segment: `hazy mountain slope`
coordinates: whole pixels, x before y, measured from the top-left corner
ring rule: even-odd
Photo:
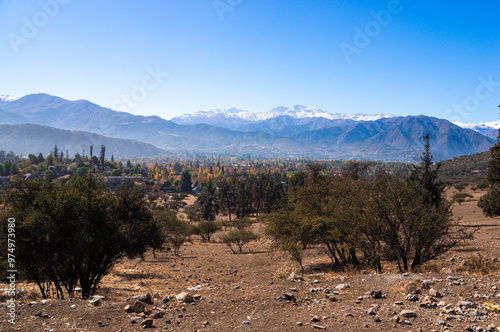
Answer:
[[[99,150],[102,143],[106,148],[106,153],[110,156],[131,158],[136,157],[153,157],[168,153],[149,144],[131,140],[111,138],[92,133],[77,131],[62,130],[44,126],[29,124],[23,124],[21,125],[0,125],[0,150],[12,151],[25,154],[42,152],[45,154],[52,150],[56,144],[61,151],[66,152],[67,149],[70,156],[85,150],[88,154],[90,145],[94,145],[94,151]]]
[[[421,136],[429,131],[431,138],[431,144],[437,160],[448,159],[457,156],[485,151],[496,142],[471,130],[459,127],[445,120],[422,116],[394,117],[382,117],[375,121],[361,121],[363,116],[350,116],[350,118],[330,119],[314,116],[321,115],[323,111],[315,108],[298,106],[291,109],[278,108],[267,114],[269,118],[258,121],[250,122],[244,119],[239,119],[231,125],[235,130],[206,124],[182,125],[154,116],[145,117],[111,110],[84,100],[70,101],[44,94],[37,94],[10,101],[3,106],[8,115],[13,114],[28,123],[47,125],[58,128],[91,132],[110,137],[136,140],[152,144],[159,148],[170,151],[184,152],[221,153],[231,155],[249,154],[266,156],[352,159],[367,159],[401,161],[418,161],[422,147]],[[211,118],[215,119],[221,114],[216,114]]]
[[[15,124],[26,123],[27,119],[20,115],[5,111],[4,110],[0,108],[0,124]]]

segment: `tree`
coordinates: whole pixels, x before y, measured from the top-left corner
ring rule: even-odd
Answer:
[[[237,229],[232,231],[227,234],[220,237],[223,242],[227,245],[234,254],[241,254],[243,246],[260,238],[258,235],[247,229]]]
[[[47,180],[21,182],[16,188],[9,189],[7,193],[7,204],[4,216],[16,219],[16,259],[22,276],[26,279],[36,282],[43,296],[46,297],[44,283],[49,280],[63,298],[63,287],[71,297],[76,285],[81,285],[83,298],[95,293],[96,288],[102,279],[120,259],[126,256],[131,258],[143,254],[151,244],[151,235],[160,232],[153,222],[149,209],[140,193],[131,188],[122,188],[115,194],[111,193],[102,179],[89,174],[85,178],[75,177],[65,183],[54,183]],[[1,218],[2,232],[7,232],[7,218]]]
[[[218,198],[216,194],[216,188],[211,180],[204,188],[202,193],[198,197],[196,202],[200,206],[201,214],[201,218],[207,221],[211,222],[215,221],[217,214],[218,216],[220,206]]]
[[[386,246],[386,255],[397,261],[400,271],[406,271],[410,268],[414,271],[424,263],[435,258],[444,253],[471,236],[464,228],[458,226],[458,222],[453,216],[452,209],[453,201],[445,197],[445,186],[439,178],[438,171],[440,166],[432,163],[433,158],[430,152],[429,135],[423,136],[426,144],[421,163],[413,167],[407,179],[393,178],[379,180],[371,198],[375,207],[374,213],[378,216],[382,225],[382,238]]]
[[[480,198],[478,205],[482,210],[485,216],[494,218],[492,217],[500,216],[500,129],[499,131],[499,135],[496,143],[490,150],[492,158],[489,163],[488,168],[487,178],[489,186],[488,193]]]
[[[119,169],[114,169],[111,174],[111,176],[122,176],[122,171]]]
[[[90,169],[93,169],[93,145],[90,145]]]
[[[362,174],[372,166],[372,162],[368,162],[351,160],[346,162],[346,163],[342,168],[342,172],[344,176],[352,178],[354,180],[358,180]]]
[[[101,145],[100,162],[101,168],[104,172],[105,166],[105,155],[106,147],[103,145]]]
[[[73,175],[76,176],[80,177],[84,177],[86,176],[88,172],[88,168],[83,166],[78,168],[77,168]]]
[[[58,144],[56,144],[53,151],[53,155],[56,162],[57,162],[58,156],[59,158],[59,151],[57,145]]]
[[[439,179],[439,170],[441,166],[441,163],[434,164],[432,161],[433,157],[430,151],[430,142],[429,135],[428,133],[422,137],[425,143],[423,155],[422,155],[420,164],[413,166],[408,181],[415,187],[422,189],[425,194],[425,201],[433,205],[438,206],[445,201],[445,193],[444,195],[445,184]]]
[[[187,193],[191,192],[192,188],[191,175],[189,171],[188,170],[184,170],[182,173],[181,178],[181,188],[180,188],[182,192],[186,192]]]

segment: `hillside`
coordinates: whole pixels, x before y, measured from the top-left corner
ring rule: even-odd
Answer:
[[[381,114],[369,115],[358,114],[351,116],[340,114],[324,115],[325,111],[311,107],[297,106],[291,109],[275,109],[271,117],[255,122],[249,122],[243,119],[228,117],[232,124],[229,128],[225,128],[223,122],[218,122],[221,114],[215,112],[213,124],[180,124],[154,116],[139,116],[128,113],[115,111],[84,100],[71,101],[45,94],[33,94],[1,104],[3,111],[0,115],[0,123],[15,124],[36,124],[60,129],[89,132],[108,137],[135,140],[151,144],[160,149],[180,153],[186,152],[230,155],[235,156],[248,155],[269,157],[378,160],[383,161],[414,162],[418,161],[423,147],[421,136],[430,133],[432,151],[437,161],[465,155],[486,151],[496,142],[468,128],[462,128],[446,120],[422,116],[393,117]],[[29,145],[36,145],[38,142],[25,142]],[[31,139],[29,135],[24,139]]]
[[[56,144],[61,151],[73,155],[84,151],[88,153],[91,144],[97,149],[102,145],[106,145],[107,154],[126,158],[159,156],[161,154],[165,155],[167,152],[148,144],[132,140],[119,139],[107,137],[89,132],[64,130],[38,125],[25,124],[23,125],[0,125],[0,150],[13,151],[24,154],[41,152],[46,154],[53,149]]]
[[[440,171],[441,178],[445,181],[452,182],[473,182],[477,183],[486,180],[487,170],[488,165],[491,159],[491,155],[489,151],[484,152],[471,155],[454,158],[450,160],[443,161]]]

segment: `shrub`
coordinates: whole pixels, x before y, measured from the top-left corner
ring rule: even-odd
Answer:
[[[199,235],[201,236],[203,241],[205,242],[209,242],[210,241],[212,236],[221,229],[221,225],[222,224],[211,221],[201,221],[195,229],[195,234]]]
[[[259,239],[259,236],[251,231],[246,229],[239,229],[230,232],[226,235],[219,237],[231,250],[235,254],[241,254],[243,246],[255,240]]]
[[[491,259],[478,254],[479,255],[472,255],[466,259],[464,265],[467,269],[468,272],[473,273],[479,273],[477,274],[487,275],[495,273],[500,269],[495,262]]]
[[[48,179],[22,182],[16,187],[8,190],[4,218],[0,218],[3,234],[7,231],[7,217],[16,219],[16,259],[20,272],[26,279],[36,282],[43,297],[46,297],[45,286],[48,280],[54,285],[60,297],[64,296],[63,287],[71,297],[78,282],[84,298],[94,293],[97,286],[103,278],[122,257],[136,257],[143,254],[153,243],[153,236],[159,231],[141,194],[132,188],[122,188],[114,195],[99,177],[88,175],[84,178],[76,177],[65,183],[53,183]]]

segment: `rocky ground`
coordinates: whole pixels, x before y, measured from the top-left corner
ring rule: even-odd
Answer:
[[[426,266],[422,273],[398,273],[392,265],[385,265],[386,273],[376,274],[367,267],[350,271],[331,271],[328,267],[328,260],[319,247],[306,250],[306,270],[303,274],[287,255],[268,252],[269,245],[266,241],[249,244],[243,255],[234,255],[223,243],[201,243],[197,238],[181,248],[180,257],[175,257],[171,252],[158,254],[156,259],[149,253],[144,260],[127,260],[119,264],[104,280],[96,298],[91,301],[79,299],[40,299],[33,285],[17,285],[23,289],[16,303],[16,325],[8,323],[8,307],[0,308],[0,331],[140,331],[147,329],[162,331],[293,331],[327,330],[332,331],[375,331],[390,330],[413,331],[496,331],[500,324],[497,307],[487,305],[500,303],[500,279],[494,271],[497,264],[492,261],[500,252],[500,219],[485,219],[476,206],[477,193],[474,200],[455,207],[455,214],[463,217],[461,223],[479,229],[474,240]],[[493,273],[485,275],[470,271],[470,257],[477,257],[478,252],[485,258],[485,264]],[[261,231],[260,225],[254,225],[256,231]]]

